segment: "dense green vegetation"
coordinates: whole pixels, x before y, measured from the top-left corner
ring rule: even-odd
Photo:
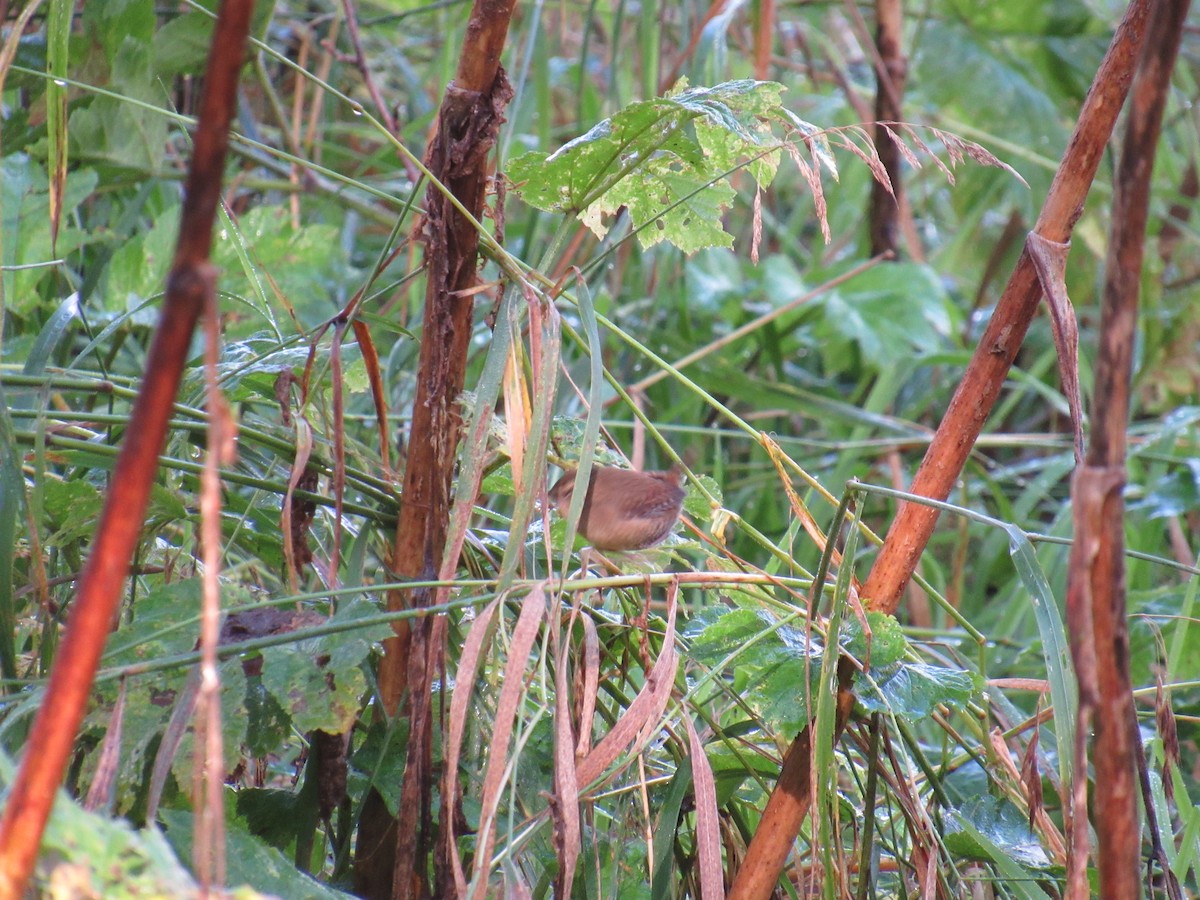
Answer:
[[[595,742],[630,708],[668,639],[668,579],[585,574],[557,515],[514,530],[513,512],[580,452],[653,470],[681,459],[691,472],[684,526],[660,548],[615,559],[624,573],[747,573],[743,582],[681,584],[674,634],[679,660],[671,696],[586,802],[575,894],[591,897],[680,896],[698,889],[689,720],[712,768],[727,866],[750,840],[788,744],[813,713],[832,641],[867,665],[852,726],[827,765],[819,815],[799,835],[791,877],[868,896],[910,896],[926,853],[951,896],[988,881],[997,896],[1042,897],[1062,888],[1063,789],[1073,698],[1063,622],[1073,448],[1048,320],[1036,321],[896,620],[862,616],[848,598],[851,573],[861,580],[944,410],[1033,222],[1120,10],[1101,0],[999,3],[935,0],[909,10],[904,185],[912,215],[899,260],[870,265],[865,216],[873,177],[864,122],[875,94],[869,34],[843,4],[779,3],[765,85],[753,85],[757,5],[733,6],[705,23],[703,4],[521,4],[503,58],[514,93],[499,140],[496,214],[490,218],[463,410],[498,407],[488,440],[465,446],[463,461],[487,470],[447,606],[449,645],[434,704],[439,762],[451,693],[471,686],[459,652],[487,603],[504,597],[484,645],[462,746],[460,851],[474,853],[488,760],[508,761],[497,814],[492,887],[548,894],[559,861],[546,796],[554,793],[555,672],[570,656],[581,702],[588,636],[598,652]],[[230,884],[287,897],[332,895],[353,885],[355,827],[369,784],[395,812],[408,724],[380,716],[376,680],[395,521],[422,336],[421,160],[470,10],[461,2],[277,3],[257,11],[213,261],[220,267],[221,386],[239,421],[238,457],[224,478],[222,606],[240,616],[226,638],[256,642],[222,665]],[[0,406],[0,675],[0,779],[21,752],[106,492],[169,269],[214,4],[111,0],[15,28],[10,10],[0,138]],[[1196,196],[1195,73],[1186,40],[1157,161],[1134,379],[1125,534],[1134,677],[1159,824],[1175,876],[1196,891],[1200,860],[1200,786],[1187,763],[1200,739],[1200,655],[1194,580],[1200,518]],[[191,732],[173,747],[163,735],[187,699],[200,600],[198,475],[207,420],[198,336],[123,607],[66,787],[79,802],[56,815],[38,877],[44,889],[71,863],[91,866],[89,896],[186,892],[193,800]],[[1066,281],[1079,318],[1083,393],[1089,398],[1109,214],[1106,165],[1077,227]],[[570,282],[539,320],[520,319],[514,366],[488,364],[495,310],[513,272],[529,266],[539,288]],[[548,412],[553,461],[518,492],[510,460]],[[524,659],[513,652],[518,608],[549,578],[544,628]],[[633,130],[632,179],[578,177]],[[320,732],[349,735],[344,794],[313,750]],[[1156,679],[1176,713],[1185,766],[1165,769]],[[823,555],[818,528],[846,554],[809,617],[810,587]],[[361,292],[356,314],[380,359],[377,374],[349,329],[326,327]],[[290,480],[303,476],[310,527],[280,526]],[[335,515],[335,435],[345,437],[344,507]],[[96,781],[113,824],[78,808]],[[1029,781],[1044,783],[1045,815],[1029,827]],[[555,157],[544,158],[605,120],[610,131]],[[1033,732],[1040,757],[1032,780],[1017,775]],[[858,489],[848,524],[834,515],[852,479]],[[118,739],[113,775],[101,771],[105,735]],[[516,716],[510,745],[492,742],[504,714]],[[64,165],[60,219],[52,216],[55,166]],[[502,707],[501,684],[523,685],[515,710]],[[967,141],[1006,164],[960,154]],[[386,431],[373,401],[372,385],[384,390]],[[287,560],[311,551],[297,576]]]

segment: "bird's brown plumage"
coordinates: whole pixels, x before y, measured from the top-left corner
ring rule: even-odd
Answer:
[[[678,470],[644,472],[603,466],[592,466],[588,490],[578,523],[579,532],[595,547],[602,550],[637,550],[657,544],[670,533],[679,517],[686,492],[681,485],[682,473]],[[550,489],[549,496],[557,511],[565,517],[569,510],[574,490],[576,470],[569,470]]]

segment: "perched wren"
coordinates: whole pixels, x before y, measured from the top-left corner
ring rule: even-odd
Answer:
[[[634,550],[649,547],[662,541],[671,531],[679,518],[685,491],[681,485],[682,472],[675,468],[664,472],[643,472],[595,465],[591,469],[587,493],[578,522],[578,531],[598,550]],[[569,469],[549,490],[549,499],[564,518],[569,513],[577,471]]]

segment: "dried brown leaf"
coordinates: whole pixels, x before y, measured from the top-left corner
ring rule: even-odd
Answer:
[[[677,580],[668,587],[668,622],[660,656],[647,676],[645,683],[624,714],[600,742],[580,763],[578,770],[578,780],[581,785],[588,785],[600,777],[608,767],[640,734],[643,740],[657,728],[658,719],[667,706],[679,661],[674,646],[675,633]],[[590,727],[590,723],[584,723],[581,727]]]
[[[1038,815],[1044,808],[1042,782],[1038,759],[1039,729],[1033,728],[1030,732],[1030,738],[1023,753],[1021,767],[1021,781],[1025,789],[1028,808],[1028,824],[1032,830]]]
[[[1168,802],[1174,803],[1174,780],[1172,776],[1172,769],[1178,769],[1181,761],[1181,753],[1175,714],[1168,694],[1165,689],[1161,670],[1156,670],[1155,716],[1157,729],[1162,741],[1163,751],[1163,761],[1162,782]]]
[[[689,756],[691,760],[696,811],[696,839],[700,887],[701,900],[717,900],[724,897],[724,875],[721,857],[721,847],[717,801],[714,775],[703,746],[689,716],[685,715],[683,719],[689,737]]]
[[[493,721],[480,801],[479,851],[476,855],[471,888],[467,896],[486,897],[494,840],[495,818],[509,765],[509,744],[525,687],[525,671],[546,611],[545,587],[539,583],[523,599],[517,622],[513,629],[503,681]]]
[[[367,324],[357,318],[352,321],[352,325],[365,367],[374,406],[379,437],[380,461],[384,477],[389,481],[397,480],[391,465],[391,437],[387,413],[388,403],[382,375],[378,352]]]
[[[1071,420],[1076,464],[1081,466],[1084,456],[1083,419],[1081,391],[1079,383],[1078,345],[1079,339],[1075,312],[1066,288],[1065,277],[1066,262],[1070,243],[1053,243],[1036,232],[1029,232],[1026,244],[1037,273],[1051,315],[1052,333],[1057,352],[1062,389],[1068,405]]]
[[[300,417],[295,420],[296,441],[293,461],[281,513],[281,528],[285,561],[290,586],[293,593],[298,591],[298,574],[312,559],[312,553],[304,539],[316,508],[308,501],[298,501],[295,496],[296,489],[310,490],[316,486],[308,465],[313,446],[312,429],[306,418]],[[307,510],[312,507],[311,513]]]
[[[446,744],[444,796],[455,803],[459,792],[458,771],[471,696],[483,654],[483,646],[503,596],[498,596],[478,613],[468,632],[460,654],[460,660],[452,692]],[[451,827],[445,829],[457,897],[465,897],[468,889],[457,839]]]
[[[592,724],[598,691],[600,657],[598,633],[594,622],[589,616],[582,616],[580,620],[583,630],[583,659],[582,672],[583,684],[579,694],[579,732],[575,753],[580,758],[586,756],[591,749]]]
[[[506,361],[503,379],[503,390],[507,452],[512,463],[511,468],[514,490],[520,496],[524,490],[523,482],[525,462],[525,450],[530,434],[532,414],[529,389],[523,364],[523,348],[517,340],[513,340]]]
[[[554,793],[549,806],[554,828],[554,843],[558,866],[555,878],[555,896],[566,897],[570,895],[582,842],[579,811],[575,745],[571,716],[569,681],[570,634],[578,614],[578,606],[572,610],[565,641],[561,632],[561,616],[553,617],[551,623],[555,662],[554,759]]]
[[[110,811],[115,794],[116,779],[120,768],[120,753],[123,734],[123,722],[126,705],[126,680],[123,676],[119,681],[118,695],[112,712],[109,718],[100,750],[97,766],[83,807],[90,812]]]

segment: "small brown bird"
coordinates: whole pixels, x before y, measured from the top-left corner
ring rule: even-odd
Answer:
[[[578,530],[595,548],[602,550],[634,550],[649,547],[665,539],[678,520],[686,492],[681,486],[682,472],[677,470],[645,472],[595,465],[591,469],[588,490],[578,522]],[[561,516],[567,516],[572,500],[576,471],[568,470],[549,491],[549,498]]]

